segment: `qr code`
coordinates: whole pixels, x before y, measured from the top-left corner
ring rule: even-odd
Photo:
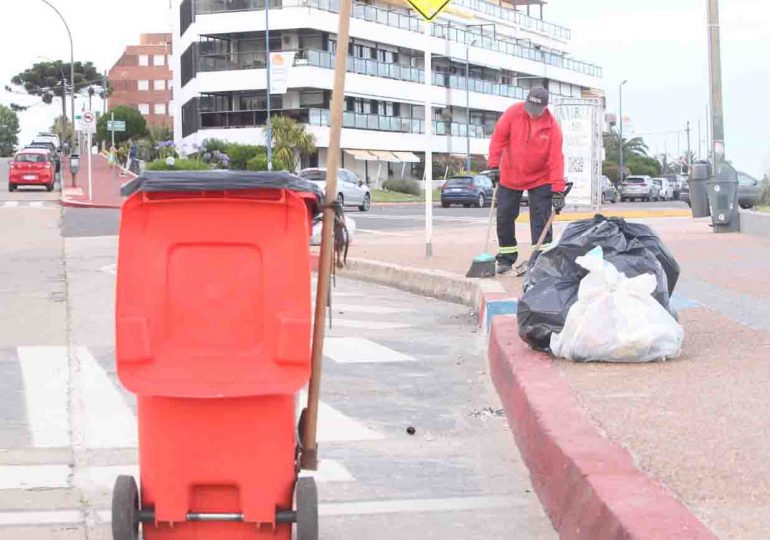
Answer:
[[[568,162],[568,173],[583,173],[585,168],[585,159],[582,157],[569,157]]]

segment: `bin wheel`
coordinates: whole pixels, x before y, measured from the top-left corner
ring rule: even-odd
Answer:
[[[296,489],[297,531],[297,540],[318,540],[318,500],[316,483],[313,477],[302,477],[297,480]]]
[[[112,508],[112,531],[114,540],[138,540],[139,536],[139,521],[138,517],[139,505],[139,494],[137,484],[133,476],[121,475],[117,477],[113,491]]]

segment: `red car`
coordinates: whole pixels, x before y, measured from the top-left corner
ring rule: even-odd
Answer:
[[[48,150],[40,148],[28,148],[18,152],[14,157],[10,164],[8,182],[9,191],[15,191],[18,186],[22,185],[39,186],[44,186],[49,192],[54,190],[55,176],[55,165],[50,153]]]

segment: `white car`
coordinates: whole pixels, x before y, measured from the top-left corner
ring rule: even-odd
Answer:
[[[42,133],[42,132],[33,138],[33,143],[48,143],[53,144],[57,152],[61,149],[61,143],[59,138],[57,135],[48,133]]]
[[[660,191],[660,198],[665,201],[674,199],[674,195],[675,189],[673,182],[666,178],[653,178],[653,182],[657,185]]]
[[[354,173],[346,169],[340,168],[337,173],[337,200],[341,202],[343,206],[349,206],[357,207],[360,211],[365,212],[371,208],[371,193],[369,187],[364,184]],[[300,171],[299,176],[316,184],[322,191],[326,192],[326,170],[317,168],[308,168]]]

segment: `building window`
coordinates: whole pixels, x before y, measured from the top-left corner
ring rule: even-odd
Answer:
[[[183,88],[196,74],[195,44],[193,42],[181,56],[181,84]]]
[[[166,115],[167,113],[167,107],[165,103],[158,103],[154,104],[154,114],[159,115]]]
[[[165,55],[154,55],[153,58],[153,65],[158,66],[162,66],[166,65],[166,59]]]
[[[139,66],[148,66],[149,64],[149,59],[148,55],[140,55],[139,54],[138,59]]]
[[[147,115],[150,114],[150,105],[145,103],[139,103],[138,108],[139,112],[143,115]]]
[[[165,80],[154,80],[153,83],[153,89],[157,91],[165,90]]]
[[[145,91],[149,90],[149,81],[147,80],[138,80],[137,83],[137,89],[140,91]]]
[[[182,118],[182,136],[186,137],[198,131],[199,117],[198,98],[193,98],[182,106],[181,110]]]

